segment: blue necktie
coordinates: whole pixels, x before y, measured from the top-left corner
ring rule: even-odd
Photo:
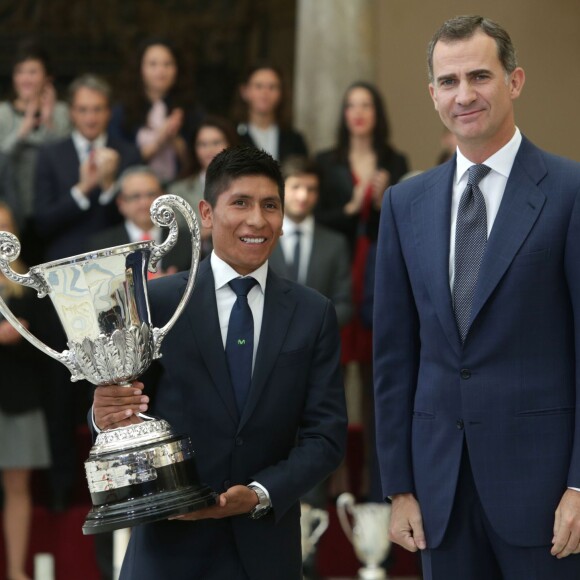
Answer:
[[[254,339],[254,327],[253,316],[247,300],[248,293],[257,282],[254,278],[238,278],[230,281],[229,285],[236,294],[237,298],[230,315],[226,343],[226,356],[238,410],[241,414],[246,402],[251,383]]]
[[[468,183],[460,199],[457,217],[455,241],[455,266],[453,292],[454,310],[461,341],[464,342],[471,323],[471,309],[479,272],[487,241],[487,216],[485,200],[478,184],[491,170],[488,166],[480,164],[471,166],[468,171]]]

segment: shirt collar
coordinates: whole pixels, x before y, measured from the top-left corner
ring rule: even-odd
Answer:
[[[313,215],[308,215],[302,222],[298,223],[295,222],[288,217],[284,216],[283,221],[283,230],[285,235],[289,236],[294,234],[296,230],[300,230],[304,234],[308,235],[312,235],[314,230],[315,222]]]
[[[78,130],[72,130],[74,131],[70,134],[76,149],[84,154],[87,152],[90,141],[83,136]],[[106,146],[107,138],[107,134],[103,133],[94,140],[92,141],[94,148],[101,148]]]
[[[516,126],[515,133],[508,143],[483,162],[486,166],[500,174],[506,178],[508,178],[522,140],[522,136],[520,131]],[[465,157],[457,147],[456,173],[455,178],[456,183],[459,183],[467,171],[474,163]]]
[[[212,251],[210,258],[215,284],[215,289],[216,291],[227,285],[232,279],[239,278],[240,274],[236,271],[216,254],[215,251]],[[257,269],[249,274],[247,275],[256,279],[263,294],[265,292],[268,269],[268,260]]]
[[[131,241],[140,241],[145,233],[148,233],[154,241],[158,243],[161,242],[162,235],[161,228],[154,225],[150,231],[146,232],[141,229],[134,223],[126,219],[125,225],[127,232]]]

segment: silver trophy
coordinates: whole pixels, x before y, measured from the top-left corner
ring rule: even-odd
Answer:
[[[95,385],[128,386],[146,370],[154,359],[159,358],[163,340],[181,314],[192,294],[200,254],[200,232],[196,217],[189,205],[180,196],[164,195],[155,200],[151,208],[152,222],[170,230],[162,245],[151,241],[136,242],[38,265],[23,276],[12,270],[9,264],[20,255],[20,244],[15,235],[0,231],[0,271],[13,282],[36,289],[40,298],[49,295],[67,336],[69,350],[57,352],[32,335],[18,320],[0,298],[0,311],[19,332],[37,348],[63,364],[71,371],[71,381],[86,379]],[[140,415],[144,422],[130,426],[104,431],[99,434],[85,464],[86,475],[93,505],[83,526],[83,534],[93,534],[128,527],[194,511],[215,503],[218,494],[199,482],[190,437],[175,433],[167,422],[161,419]],[[185,291],[173,316],[161,329],[152,326],[147,291],[147,272],[155,272],[159,260],[171,250],[177,241],[178,231],[175,208],[184,218],[192,237],[192,263]]]
[[[301,537],[302,559],[303,562],[313,553],[320,538],[329,526],[329,517],[327,511],[313,507],[309,504],[301,502]]]
[[[366,580],[383,580],[387,578],[386,572],[380,565],[386,557],[390,546],[388,532],[391,506],[387,504],[375,503],[367,503],[355,505],[355,500],[353,495],[349,493],[342,493],[337,500],[337,513],[343,530],[353,545],[357,557],[365,566],[359,570],[359,578]],[[355,524],[351,525],[349,514]]]

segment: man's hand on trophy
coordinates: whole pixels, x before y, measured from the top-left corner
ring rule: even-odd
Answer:
[[[168,519],[175,520],[190,521],[204,519],[219,519],[237,515],[248,514],[258,503],[258,499],[256,493],[251,489],[244,485],[234,485],[219,496],[217,505],[195,511],[190,513],[173,517]]]
[[[93,411],[96,426],[101,430],[105,430],[140,423],[142,420],[137,414],[148,410],[149,397],[142,394],[143,383],[136,381],[129,387],[124,387],[116,385],[100,386],[95,389],[93,401]]]

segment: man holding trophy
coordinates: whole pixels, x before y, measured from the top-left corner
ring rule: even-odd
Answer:
[[[151,369],[157,387],[151,400],[141,391],[149,386],[148,378],[129,387],[103,386],[94,390],[93,423],[100,430],[140,423],[139,412],[150,411],[168,420],[179,431],[190,435],[201,480],[220,494],[217,505],[174,518],[134,528],[120,578],[147,580],[211,579],[294,580],[301,577],[300,497],[337,467],[344,454],[347,422],[342,381],[339,368],[340,345],[336,315],[330,301],[306,287],[281,279],[268,268],[268,259],[282,233],[284,183],[277,164],[268,154],[255,149],[231,148],[218,155],[207,170],[205,196],[200,205],[203,226],[212,229],[214,253],[201,263],[192,298],[164,343],[159,364]],[[186,272],[156,280],[150,286],[150,309],[157,325],[169,320],[186,284]]]

